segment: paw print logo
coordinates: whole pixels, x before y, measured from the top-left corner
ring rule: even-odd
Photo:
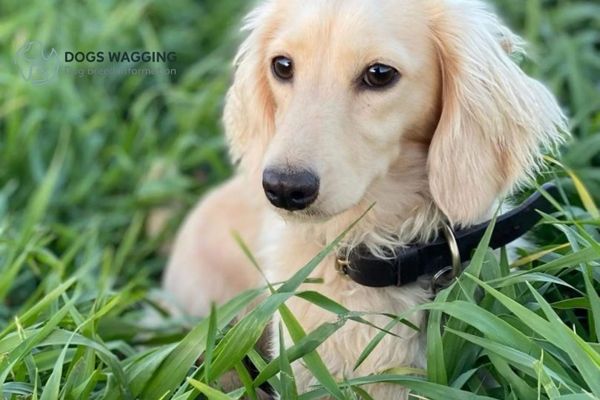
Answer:
[[[59,68],[59,57],[57,51],[53,48],[48,52],[40,42],[35,41],[31,41],[26,43],[17,51],[14,63],[16,64],[22,77],[27,81],[35,85],[39,85],[47,83],[51,81],[57,77]]]

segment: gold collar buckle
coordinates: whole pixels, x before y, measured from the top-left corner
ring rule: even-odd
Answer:
[[[462,272],[462,264],[458,244],[453,229],[448,224],[444,224],[443,228],[443,232],[447,241],[451,255],[452,261],[452,266],[449,266],[441,270],[434,275],[431,282],[431,286],[435,293],[436,293],[450,286],[456,278],[458,278]]]

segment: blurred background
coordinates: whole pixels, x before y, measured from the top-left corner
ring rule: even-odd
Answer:
[[[186,210],[210,187],[227,178],[233,171],[227,159],[220,118],[224,95],[231,78],[231,60],[240,41],[238,26],[250,4],[242,1],[147,0],[82,2],[77,0],[0,0],[0,299],[0,327],[6,326],[14,315],[35,302],[44,293],[77,272],[81,285],[94,294],[126,289],[132,303],[144,297],[144,291],[156,287],[165,259],[159,248],[170,239]],[[596,200],[600,197],[600,3],[594,0],[495,0],[494,5],[509,25],[529,42],[532,59],[523,68],[548,84],[572,119],[573,143],[565,149],[564,162],[580,176]],[[178,73],[168,76],[71,76],[59,73],[57,78],[43,84],[33,84],[20,77],[16,54],[30,40],[58,50],[140,50],[177,52],[177,60],[167,64]],[[152,238],[147,235],[149,211],[175,205],[175,214],[161,234]]]

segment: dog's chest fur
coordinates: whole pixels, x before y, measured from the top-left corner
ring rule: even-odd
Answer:
[[[425,346],[424,335],[403,324],[399,324],[392,330],[398,337],[387,335],[360,367],[355,372],[354,367],[360,355],[374,337],[380,332],[376,328],[349,320],[340,330],[319,347],[318,352],[334,377],[339,380],[384,372],[389,369],[399,367],[425,368]],[[325,259],[312,274],[310,278],[321,278],[323,283],[302,285],[298,291],[315,291],[339,303],[350,310],[371,313],[401,314],[419,304],[425,303],[430,297],[430,293],[417,284],[399,288],[369,288],[358,285],[335,271],[334,255]],[[295,224],[287,225],[281,221],[271,220],[269,224],[264,243],[269,243],[262,254],[268,279],[272,282],[281,282],[290,278],[323,248],[298,232]],[[286,304],[308,334],[325,322],[333,322],[338,320],[337,316],[302,299],[293,298]],[[367,390],[378,399],[402,399],[407,394],[397,386],[389,385],[375,385]],[[316,382],[300,360],[294,363],[293,367],[299,390],[306,391]],[[278,334],[279,316],[274,321],[272,335],[273,340],[272,353],[276,356],[279,352]],[[364,317],[378,327],[385,327],[391,320],[386,317],[374,315]],[[424,313],[413,313],[410,317],[411,322],[417,326],[424,327]],[[286,347],[290,347],[293,343],[284,328]]]

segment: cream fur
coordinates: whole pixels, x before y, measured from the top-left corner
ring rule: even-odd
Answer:
[[[361,0],[267,0],[248,17],[245,28],[249,35],[237,55],[235,81],[227,97],[224,119],[232,157],[240,166],[237,177],[199,206],[180,233],[166,275],[165,285],[191,313],[205,313],[211,301],[224,302],[240,290],[260,285],[260,277],[241,258],[233,240],[227,240],[231,226],[243,233],[273,282],[286,280],[371,205],[376,206],[347,238],[343,249],[365,242],[376,255],[411,242],[431,239],[444,221],[465,226],[487,218],[498,200],[539,171],[542,152],[554,149],[566,137],[566,120],[554,98],[542,84],[526,76],[513,60],[511,54],[522,51],[522,44],[480,0],[382,0],[375,4]],[[351,370],[358,356],[377,331],[351,322],[319,348],[319,353],[337,378],[361,376],[400,366],[425,367],[424,336],[402,325],[394,331],[401,338],[387,337],[358,371]],[[419,285],[397,288],[375,289],[361,287],[336,274],[333,255],[319,266],[313,275],[324,279],[324,284],[304,286],[302,290],[316,290],[351,309],[399,314],[430,299],[430,293]],[[321,191],[315,204],[303,212],[281,212],[270,207],[260,188],[262,170],[270,165],[313,169],[321,179]],[[396,67],[403,76],[395,86],[380,92],[358,90],[354,82],[364,69],[376,60]],[[334,316],[300,299],[292,299],[288,305],[308,332]],[[295,60],[294,83],[281,84],[270,75],[270,59],[283,54]],[[406,398],[406,392],[392,385],[378,385],[367,390],[377,400]],[[298,361],[293,366],[302,392],[315,381]],[[414,323],[423,326],[424,314],[415,314]],[[382,325],[387,321],[374,317],[373,322]]]

